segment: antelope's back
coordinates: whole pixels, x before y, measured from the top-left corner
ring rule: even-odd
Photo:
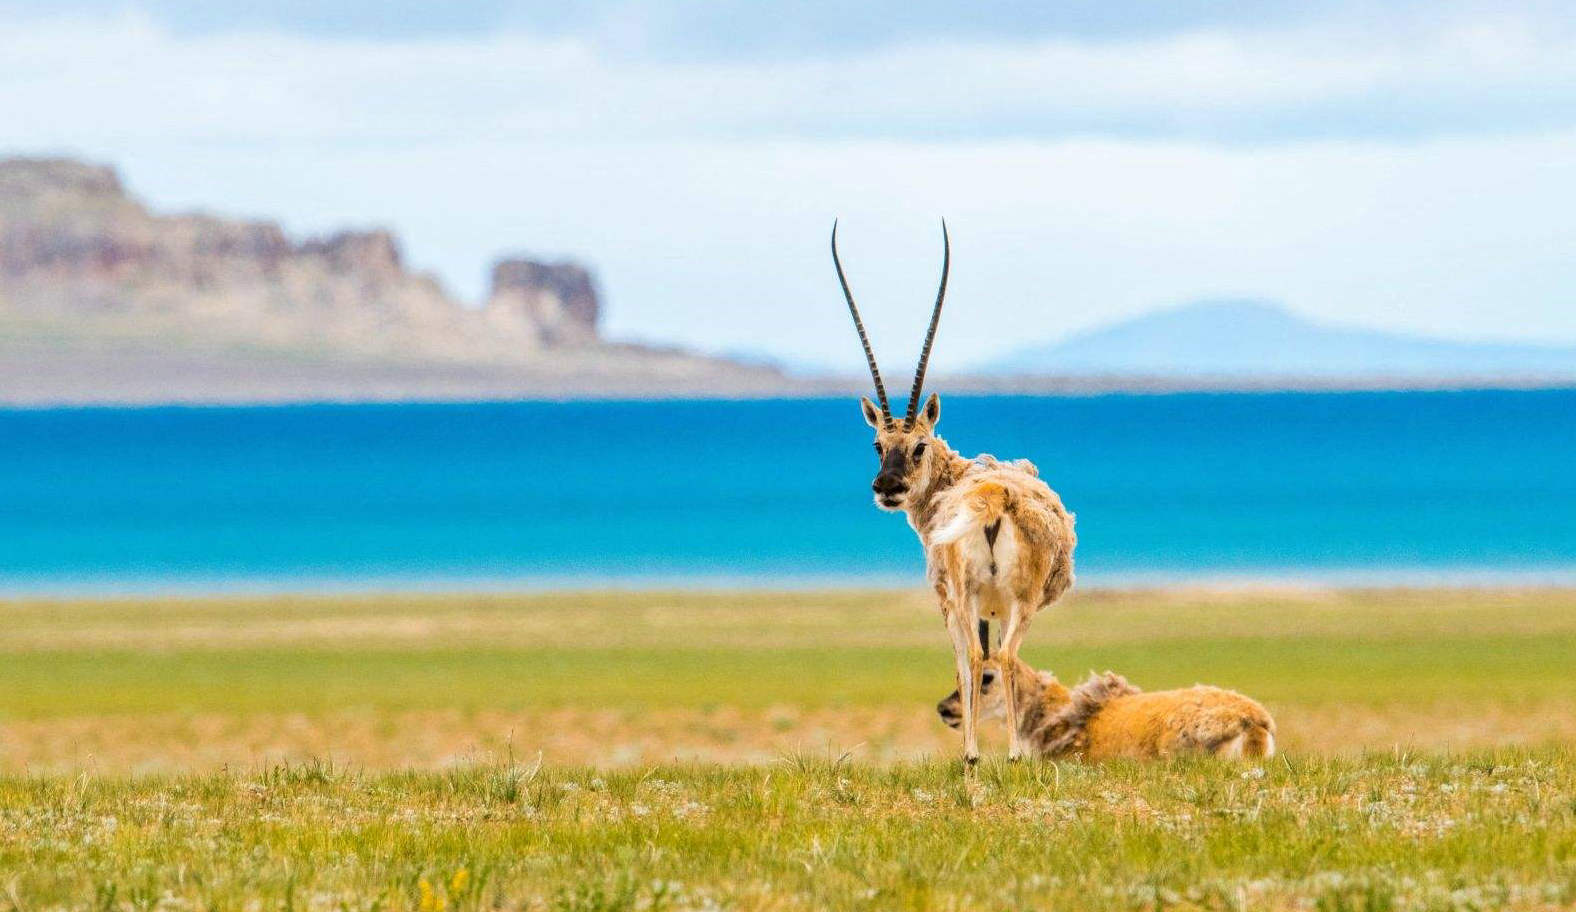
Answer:
[[[1076,546],[1075,517],[1063,504],[1058,494],[1039,478],[1032,464],[1021,460],[996,467],[989,473],[1009,490],[1008,511],[1020,537],[1020,545],[1045,563],[1041,599],[1042,608],[1054,602],[1070,589],[1074,581],[1074,551]]]
[[[1140,692],[1122,696],[1105,705],[1088,725],[1088,759],[1105,759],[1113,757],[1158,757],[1193,751],[1212,753],[1256,729],[1273,736],[1275,729],[1273,720],[1262,705],[1241,693],[1207,685],[1197,685],[1184,689]]]
[[[936,526],[948,525],[957,515],[980,511],[983,504],[998,504],[1003,522],[1010,523],[1009,542],[1005,544],[1018,565],[1012,575],[1019,578],[1027,577],[1039,591],[1039,607],[1043,608],[1061,597],[1073,584],[1073,554],[1076,543],[1073,515],[1064,507],[1059,496],[1039,478],[1033,465],[1025,460],[1001,463],[991,459],[978,462],[947,495],[945,504],[936,517]],[[1018,597],[1034,599],[1033,590],[1019,593]]]

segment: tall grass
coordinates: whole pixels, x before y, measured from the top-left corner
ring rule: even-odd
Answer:
[[[367,773],[320,763],[213,775],[127,778],[14,776],[0,779],[0,867],[9,879],[0,908],[243,908],[255,900],[264,907],[380,909],[550,908],[561,909],[1092,908],[1544,909],[1576,905],[1576,754],[1566,747],[1447,755],[1376,754],[1355,758],[1290,757],[1251,767],[1204,761],[1092,766],[987,761],[972,781],[951,761],[876,767],[844,757],[797,757],[760,767],[669,765],[618,771],[508,763],[425,773]]]

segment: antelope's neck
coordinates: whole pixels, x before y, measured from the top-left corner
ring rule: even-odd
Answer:
[[[1037,732],[1044,727],[1046,723],[1067,701],[1065,690],[1058,684],[1048,685],[1041,680],[1037,674],[1019,659],[1015,677],[1015,692],[1017,708],[1017,727],[1021,737],[1032,740]]]
[[[1036,743],[1043,741],[1052,733],[1047,731],[1070,702],[1070,694],[1066,687],[1058,682],[1045,684],[1035,675],[1032,686],[1033,698],[1029,701],[1019,701],[1027,704],[1020,712],[1019,732],[1022,737]]]
[[[955,484],[972,464],[970,460],[961,456],[938,437],[932,437],[935,453],[936,467],[925,485],[910,496],[905,510],[910,525],[924,542],[924,530],[928,528],[934,515],[937,496]]]

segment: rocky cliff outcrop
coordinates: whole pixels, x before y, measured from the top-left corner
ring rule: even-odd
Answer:
[[[221,218],[203,214],[157,215],[127,194],[113,169],[60,159],[0,159],[0,307],[26,322],[69,325],[72,331],[239,344],[271,350],[316,352],[350,356],[503,364],[519,362],[554,346],[596,346],[599,303],[590,272],[572,263],[539,263],[521,258],[502,260],[494,269],[492,295],[484,308],[469,308],[450,297],[432,276],[414,272],[405,265],[397,239],[386,230],[348,231],[294,243],[276,223]]]
[[[591,275],[584,267],[568,262],[542,263],[518,257],[499,260],[492,270],[491,293],[487,306],[488,317],[510,324],[524,322],[536,327],[542,342],[547,345],[588,344],[597,341],[597,324],[600,308],[598,294]]]

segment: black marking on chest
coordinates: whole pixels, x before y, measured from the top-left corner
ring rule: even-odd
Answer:
[[[994,544],[999,534],[1001,523],[1001,519],[997,520],[984,528],[983,531],[992,554],[990,566],[990,572],[993,578],[997,571],[997,565],[994,556]]]

